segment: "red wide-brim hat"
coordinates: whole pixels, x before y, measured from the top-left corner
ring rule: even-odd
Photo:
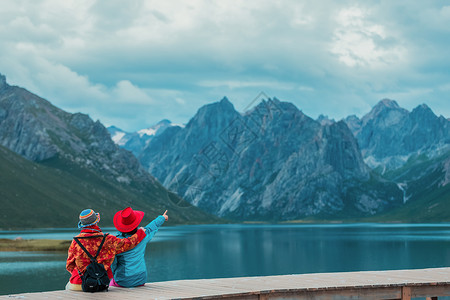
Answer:
[[[144,216],[144,212],[140,211],[133,210],[131,207],[128,207],[123,210],[119,211],[114,215],[113,222],[116,229],[122,232],[130,232],[137,228]]]

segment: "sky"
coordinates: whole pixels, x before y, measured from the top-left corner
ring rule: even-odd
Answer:
[[[261,94],[294,104],[308,116],[315,118],[322,114],[337,120],[353,114],[361,117],[383,98],[393,99],[408,111],[425,102],[437,115],[450,116],[450,1],[382,1],[220,0],[161,1],[143,0],[63,0],[0,0],[0,73],[5,75],[9,84],[21,86],[69,112],[82,112],[108,126],[114,125],[129,132],[146,128],[165,118],[177,123],[187,123],[201,106],[218,101],[226,96],[239,112],[244,112]]]

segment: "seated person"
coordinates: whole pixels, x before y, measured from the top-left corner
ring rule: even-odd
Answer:
[[[132,249],[117,255],[111,267],[115,277],[110,281],[110,286],[128,287],[132,287],[144,285],[147,280],[147,270],[144,257],[145,251],[147,245],[164,222],[168,220],[167,210],[161,215],[144,227],[146,235],[144,239],[139,245]],[[116,237],[123,238],[127,238],[135,234],[137,228],[144,216],[144,212],[140,211],[135,211],[130,207],[128,207],[123,210],[116,213],[113,220],[116,229],[121,232]]]

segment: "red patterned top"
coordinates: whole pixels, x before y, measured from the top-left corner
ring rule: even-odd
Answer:
[[[116,254],[124,252],[133,248],[145,238],[145,230],[139,229],[137,233],[126,239],[121,239],[109,234],[105,240],[104,244],[96,261],[103,264],[110,278],[114,278],[110,267]],[[78,273],[78,269],[82,274],[90,262],[89,258],[75,241],[72,241],[68,251],[68,256],[66,264],[66,268],[71,274],[70,282],[73,284],[81,284],[81,279]],[[92,256],[95,256],[102,240],[102,236],[97,238],[81,239],[79,240]],[[96,225],[84,228],[77,237],[93,236],[98,235],[103,235],[100,228]]]

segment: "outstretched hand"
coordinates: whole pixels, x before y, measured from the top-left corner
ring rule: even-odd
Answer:
[[[167,210],[166,210],[163,215],[163,216],[165,219],[166,222],[168,219]]]

